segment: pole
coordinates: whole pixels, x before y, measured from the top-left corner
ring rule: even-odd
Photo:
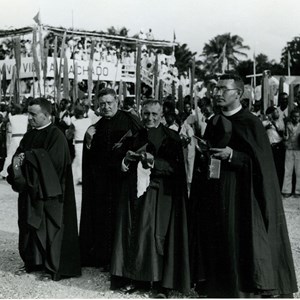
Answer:
[[[141,92],[141,75],[140,77],[141,71],[141,45],[138,41],[137,47],[137,51],[136,68],[136,83],[135,94],[137,106],[138,113],[140,110]]]

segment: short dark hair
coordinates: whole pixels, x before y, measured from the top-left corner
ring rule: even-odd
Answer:
[[[45,115],[51,115],[52,111],[52,107],[51,102],[46,99],[47,98],[39,97],[41,98],[37,98],[30,100],[30,101],[28,106],[37,105],[39,105],[41,107],[42,111]]]
[[[162,105],[160,101],[155,99],[147,99],[142,102],[142,107],[146,106],[147,105],[155,105],[157,104],[161,106],[162,108]]]
[[[241,91],[242,92],[240,96],[244,93],[244,83],[242,79],[238,74],[234,73],[225,73],[220,76],[219,80],[234,80],[235,83]]]
[[[110,88],[104,88],[100,90],[98,94],[98,98],[102,97],[106,95],[112,95],[115,99],[116,97],[116,93],[114,89]]]
[[[274,113],[274,112],[276,109],[277,108],[273,106],[269,106],[266,110],[266,115],[268,115]]]
[[[134,98],[132,97],[125,97],[124,102],[123,100],[123,105],[134,106],[135,102]]]

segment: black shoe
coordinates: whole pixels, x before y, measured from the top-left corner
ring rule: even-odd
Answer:
[[[111,282],[110,286],[110,290],[115,291],[121,290],[121,289],[131,285],[131,280],[130,280],[126,278],[121,277],[112,275],[110,281]]]

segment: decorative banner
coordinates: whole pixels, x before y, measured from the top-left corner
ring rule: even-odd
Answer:
[[[123,65],[121,64],[116,65],[115,63],[94,61],[92,65],[92,77],[93,81],[98,81],[98,77],[100,81],[114,81],[116,72],[116,68],[118,68],[118,72],[117,81],[123,80],[127,82],[135,82],[135,79],[132,79],[132,77],[127,77],[122,75],[122,69]],[[36,73],[36,67],[31,56],[27,58],[22,58],[21,66],[20,71],[20,78],[32,78]],[[78,80],[88,80],[88,71],[89,61],[76,60],[77,66]],[[10,80],[12,77],[13,66],[16,64],[14,58],[9,60],[0,60],[0,71],[3,75],[3,65],[6,72],[6,79]],[[55,65],[55,50],[54,52],[54,57],[47,57],[47,77],[51,78],[55,78],[54,74],[57,69]],[[72,59],[68,59],[68,70],[69,78],[72,79],[74,78],[74,64]],[[63,63],[62,66],[63,69]]]

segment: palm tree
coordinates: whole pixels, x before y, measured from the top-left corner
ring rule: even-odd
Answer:
[[[231,33],[227,33],[220,35],[218,35],[205,44],[201,56],[205,56],[204,64],[206,71],[211,73],[222,72],[222,65],[227,58],[227,63],[226,69],[229,70],[235,68],[239,62],[241,57],[247,58],[247,54],[243,50],[248,50],[251,48],[248,46],[243,44],[243,40],[240,36],[236,35],[231,35]]]
[[[189,69],[192,65],[193,58],[197,56],[197,52],[191,52],[188,47],[187,44],[177,44],[179,45],[175,47],[175,54],[176,62],[175,64],[178,69],[180,75],[181,74],[185,71],[188,72]],[[195,65],[196,67],[195,72],[197,77],[198,74],[199,75],[201,61],[197,60],[196,61]]]

